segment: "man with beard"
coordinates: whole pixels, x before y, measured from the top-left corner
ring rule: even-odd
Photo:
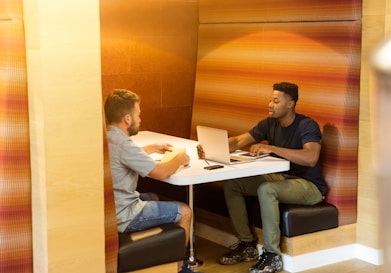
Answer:
[[[178,154],[170,161],[158,163],[148,155],[154,153],[164,153],[171,149],[171,145],[164,143],[151,144],[143,147],[137,146],[129,137],[138,133],[141,120],[140,117],[140,97],[136,94],[128,90],[120,89],[115,89],[109,95],[106,100],[104,105],[107,130],[112,177],[115,201],[118,230],[125,233],[143,230],[162,224],[169,223],[176,223],[185,230],[187,244],[189,236],[192,213],[191,209],[185,203],[173,201],[158,201],[153,199],[150,194],[137,192],[138,176],[144,177],[148,176],[154,179],[162,180],[175,173],[180,166],[185,166],[189,164],[190,160],[189,156],[183,152]],[[178,271],[182,273],[191,273],[189,266],[180,261],[178,264]]]
[[[257,125],[247,132],[240,135],[229,138],[230,152],[250,146],[250,154],[258,155],[262,153],[268,153],[275,156],[284,158],[290,161],[290,170],[286,172],[228,180],[224,182],[224,194],[231,221],[239,242],[233,250],[221,256],[218,262],[224,265],[230,265],[245,261],[257,261],[257,263],[249,268],[250,273],[273,273],[283,269],[280,247],[280,226],[279,203],[311,205],[322,201],[327,191],[326,186],[322,177],[318,160],[321,148],[321,133],[318,124],[310,118],[295,112],[295,107],[298,100],[298,86],[292,83],[282,82],[273,84],[273,90],[269,105],[269,117],[260,121]],[[250,230],[245,201],[245,196],[258,196],[261,212],[263,239],[263,253],[258,257],[257,240]],[[202,147],[198,146],[198,153],[201,158],[206,157]]]

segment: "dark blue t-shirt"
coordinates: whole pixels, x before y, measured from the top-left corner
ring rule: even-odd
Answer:
[[[266,139],[270,145],[292,149],[302,149],[304,144],[310,142],[315,142],[320,143],[321,139],[321,132],[318,124],[310,118],[300,114],[296,114],[294,122],[286,128],[281,126],[276,118],[268,118],[261,121],[253,128],[249,132],[258,143]],[[290,170],[285,173],[306,179],[314,183],[319,189],[324,197],[327,192],[327,188],[321,174],[319,160],[314,167],[301,166],[290,162]]]

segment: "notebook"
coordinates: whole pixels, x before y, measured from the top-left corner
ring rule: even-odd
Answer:
[[[166,162],[172,160],[177,154],[182,152],[186,152],[186,149],[184,148],[173,148],[175,147],[171,148],[171,151],[166,151],[161,160],[161,162]]]
[[[221,163],[228,164],[234,164],[241,163],[250,162],[262,157],[268,156],[270,154],[262,154],[258,156],[251,156],[248,152],[244,151],[236,151],[233,153],[229,153],[228,134],[227,130],[202,126],[196,126],[197,133],[198,143],[202,146],[205,153],[205,159]]]

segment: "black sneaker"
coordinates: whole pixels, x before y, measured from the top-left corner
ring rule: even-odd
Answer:
[[[263,250],[263,254],[259,256],[259,260],[258,261],[254,266],[250,267],[249,272],[252,273],[274,273],[279,271],[283,269],[283,264],[281,255],[269,252],[267,252],[264,248]]]
[[[204,273],[202,272],[196,272],[192,270],[190,265],[186,262],[184,262],[181,269],[178,273]]]
[[[223,255],[219,258],[218,262],[223,265],[231,265],[236,264],[243,261],[256,261],[258,257],[257,242],[257,240],[255,240],[251,242],[246,242],[240,241],[239,243],[232,246],[233,250]]]

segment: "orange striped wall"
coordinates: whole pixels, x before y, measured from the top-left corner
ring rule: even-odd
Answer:
[[[282,22],[305,21],[343,21],[348,19],[353,20],[359,20],[361,17],[361,0],[330,0],[326,1],[318,0],[298,0],[294,1],[290,0],[234,0],[199,0],[200,18],[201,23],[253,22]]]
[[[27,84],[26,56],[23,19],[22,0],[1,0],[0,5],[0,272],[22,273],[33,272],[32,241],[31,182],[29,127]]]
[[[195,125],[213,126],[228,129],[231,136],[248,130],[268,114],[267,106],[274,82],[289,81],[299,84],[299,99],[297,111],[313,118],[319,123],[324,135],[322,158],[324,176],[330,188],[328,200],[337,206],[340,212],[340,224],[356,223],[357,211],[357,185],[358,125],[359,103],[361,26],[360,15],[361,5],[356,1],[333,1],[329,2],[321,1],[279,1],[246,1],[245,9],[239,6],[239,1],[228,1],[228,5],[222,5],[217,1],[204,1],[200,0],[200,18],[202,23],[199,27],[198,57],[193,108],[191,138],[196,138]],[[334,8],[321,23],[314,20],[326,15],[321,15],[320,11],[330,9],[332,3]],[[282,6],[286,7],[284,16],[280,12]]]

